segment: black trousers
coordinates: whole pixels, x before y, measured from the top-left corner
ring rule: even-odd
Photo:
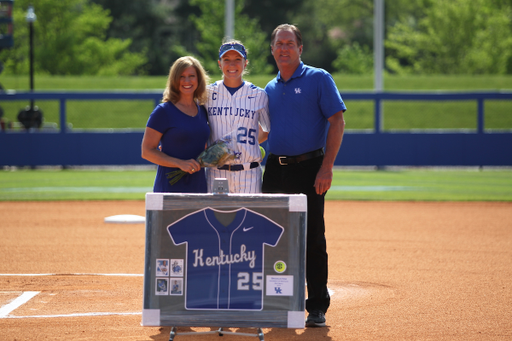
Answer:
[[[328,257],[326,249],[324,214],[325,194],[319,195],[315,192],[314,182],[323,160],[323,156],[318,157],[295,164],[285,165],[280,165],[278,159],[275,155],[270,154],[266,163],[263,179],[262,192],[267,193],[303,194],[307,195],[307,234],[306,257],[306,276],[308,297],[306,301],[306,309],[310,312],[317,309],[326,312],[330,304],[330,297],[327,288],[328,266]]]

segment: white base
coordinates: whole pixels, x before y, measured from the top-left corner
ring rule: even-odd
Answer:
[[[126,215],[116,215],[104,218],[104,222],[107,223],[121,223],[125,224],[136,223],[145,223],[145,217],[143,216],[124,214]]]

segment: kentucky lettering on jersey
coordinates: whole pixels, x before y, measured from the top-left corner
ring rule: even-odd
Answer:
[[[241,108],[225,107],[208,107],[208,116],[226,116],[241,117],[254,119],[255,117],[255,111],[250,109]]]
[[[185,278],[185,310],[263,310],[263,287],[264,245],[276,246],[284,230],[281,226],[264,216],[258,213],[245,208],[227,212],[217,211],[211,208],[205,208],[185,216],[167,227],[170,237],[175,245],[185,244],[187,248],[185,264],[186,273]],[[226,226],[219,222],[215,214],[234,214],[234,220]]]
[[[246,253],[246,246],[242,243],[239,254],[234,254],[224,255],[224,251],[222,249],[219,256],[207,257],[205,261],[203,261],[203,255],[204,249],[199,249],[193,250],[194,256],[194,260],[193,267],[201,266],[215,266],[229,264],[244,262],[250,261],[249,267],[254,269],[256,257],[254,251],[250,251]]]

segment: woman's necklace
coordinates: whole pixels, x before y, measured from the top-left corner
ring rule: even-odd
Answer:
[[[194,117],[196,116],[198,111],[197,106],[195,102],[190,103],[192,104],[187,104],[179,102],[177,102],[176,105],[180,111],[189,116]]]

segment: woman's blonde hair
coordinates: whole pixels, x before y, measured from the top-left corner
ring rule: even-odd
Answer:
[[[207,99],[207,94],[206,87],[209,82],[209,77],[199,61],[195,58],[190,56],[185,56],[176,60],[170,69],[168,78],[165,90],[164,90],[162,102],[168,102],[177,103],[180,99],[180,93],[179,89],[180,83],[180,78],[183,72],[189,67],[193,66],[196,71],[198,79],[198,86],[194,93],[194,100],[201,104],[201,105],[205,103]]]

